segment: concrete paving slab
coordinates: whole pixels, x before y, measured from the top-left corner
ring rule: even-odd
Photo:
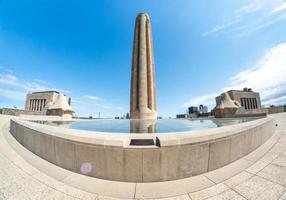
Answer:
[[[249,179],[254,175],[245,171],[242,172],[236,175],[225,181],[224,180],[224,184],[231,188],[232,188]]]
[[[200,175],[198,176],[191,177],[187,179],[183,179],[175,181],[160,182],[154,183],[137,183],[136,190],[135,199],[157,198],[170,197],[189,193],[201,190],[205,188],[207,188],[215,184],[205,177],[201,175]]]
[[[284,150],[281,154],[281,155],[286,156],[286,150]]]
[[[258,161],[256,162],[245,170],[246,171],[253,174],[256,174],[268,165],[270,164],[262,161]]]
[[[286,167],[286,156],[280,155],[282,156],[279,156],[271,163],[277,165],[284,167]]]
[[[278,155],[277,153],[272,153],[268,152],[259,160],[267,163],[270,163],[275,159],[279,156]]]
[[[286,192],[284,192],[284,194],[278,199],[281,200],[286,200]]]
[[[256,199],[263,200],[278,199],[282,194],[284,190],[284,188],[280,185],[272,182],[260,177],[255,175],[256,176],[254,176],[248,180],[240,184],[234,188],[235,191],[244,197],[250,200],[258,200]]]
[[[11,198],[18,193],[20,193],[26,189],[27,187],[27,185],[31,185],[33,181],[31,178],[26,178],[19,181],[15,182],[7,187],[1,188],[0,192],[2,197],[3,195],[4,199],[9,199]],[[26,195],[27,197],[24,198],[28,198],[28,196]]]
[[[76,189],[78,188],[71,187],[65,184],[64,184],[57,186],[57,188],[56,189],[61,192],[65,194],[70,195],[77,198],[87,200],[93,200],[97,199],[98,195],[96,194],[90,193],[82,190]]]
[[[222,183],[221,183],[219,184],[218,184],[203,190],[197,192],[191,193],[188,195],[190,196],[192,200],[203,200],[208,198],[213,197],[225,191],[230,189],[229,187]]]
[[[119,182],[103,180],[74,173],[73,174],[64,179],[63,182],[64,183],[79,189],[92,193],[96,194],[100,194],[104,196],[116,197],[119,198],[132,199],[134,198],[135,190],[135,183]]]
[[[230,190],[225,191],[216,196],[209,198],[206,199],[208,200],[246,200],[246,199],[234,191],[230,189]]]
[[[270,164],[257,174],[257,175],[262,177],[273,182],[283,185],[285,188],[286,186],[286,168],[281,166],[275,165]]]
[[[56,190],[49,190],[51,189],[48,190],[41,195],[41,200],[78,200],[80,199],[67,195],[62,193]]]
[[[270,149],[269,153],[273,153],[278,154],[283,153],[281,152],[285,151],[286,147],[284,144],[280,144],[278,143]]]
[[[282,132],[281,134],[282,134],[277,144],[281,144],[282,145],[286,144],[286,134],[285,136]]]
[[[165,198],[161,198],[149,199],[147,200],[194,200],[190,198],[189,195],[182,195],[178,196]]]
[[[253,161],[246,160],[242,159],[239,160],[230,164],[226,166],[210,172],[203,174],[207,177],[212,181],[216,183],[219,183],[228,179],[237,174],[241,172],[248,167],[253,164]]]
[[[96,200],[124,200],[126,199],[116,198],[110,197],[108,196],[98,195],[96,198]]]

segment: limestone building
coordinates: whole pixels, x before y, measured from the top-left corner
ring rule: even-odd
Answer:
[[[136,19],[135,27],[133,48],[132,67],[131,79],[130,110],[130,115],[131,119],[157,119],[156,96],[155,70],[154,62],[153,49],[151,28],[150,19],[148,15],[144,13],[140,13]]]
[[[216,106],[214,110],[214,113],[216,118],[237,117],[263,116],[267,113],[262,109],[261,104],[260,97],[259,93],[255,92],[253,92],[251,88],[245,88],[242,90],[231,90],[221,94],[221,95],[216,97]]]
[[[71,98],[60,93],[56,91],[40,91],[42,92],[38,92],[28,93],[26,98],[25,109],[25,114],[40,115],[54,115],[61,116],[64,118],[71,118],[74,111],[71,107]]]

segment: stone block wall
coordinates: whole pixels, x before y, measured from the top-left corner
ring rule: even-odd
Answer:
[[[129,134],[118,136],[114,135],[90,133],[79,131],[83,133],[81,138],[81,134],[75,134],[76,130],[68,129],[72,133],[67,135],[67,129],[63,129],[55,127],[50,127],[38,124],[34,125],[30,122],[24,122],[20,120],[11,120],[10,132],[16,139],[20,143],[32,152],[44,159],[56,165],[71,171],[93,177],[115,181],[136,182],[147,182],[166,181],[180,179],[200,174],[220,168],[239,159],[253,151],[269,139],[275,133],[275,120],[269,117],[267,118],[253,121],[231,127],[225,127],[212,130],[208,129],[203,132],[197,133],[157,134],[159,135],[149,134],[135,137],[149,138],[156,137],[160,142],[161,146],[148,146],[144,147],[130,146],[129,143],[134,136]]]

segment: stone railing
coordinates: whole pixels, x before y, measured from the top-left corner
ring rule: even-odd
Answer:
[[[251,152],[268,140],[274,134],[275,120],[270,117],[266,118],[257,120],[236,125],[197,131],[162,134],[122,134],[102,133],[62,128],[49,126],[16,119],[11,119],[10,131],[16,140],[32,152],[42,158],[56,165],[72,171],[78,173],[98,178],[116,181],[135,182],[149,182],[164,181],[180,179],[204,173],[221,167],[239,159]]]

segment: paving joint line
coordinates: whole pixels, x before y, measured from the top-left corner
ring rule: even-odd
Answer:
[[[135,187],[133,200],[134,199],[137,199],[135,198],[136,196],[137,183],[135,183]]]
[[[244,170],[243,172],[245,172],[251,174],[251,177],[248,178],[244,180],[232,187],[228,186],[225,182],[224,184],[230,188],[232,189],[233,188],[241,184],[246,181],[250,180],[255,174],[251,173],[248,172]],[[228,180],[229,180],[229,179],[228,178]]]
[[[203,176],[216,185],[219,184],[217,183],[212,180],[207,176],[204,174],[201,175]],[[211,187],[212,187],[212,186],[211,185]],[[203,190],[203,189],[202,188],[202,190]]]
[[[191,193],[189,193],[187,194],[190,200],[192,200]]]
[[[258,176],[260,178],[261,178],[272,183],[280,186],[284,188],[286,187],[282,185],[281,184],[268,179],[263,177],[259,175],[255,175]]]
[[[237,191],[233,188],[234,189],[229,189],[231,190],[240,196],[241,196],[247,200],[251,200],[250,199],[246,197]]]
[[[286,188],[284,186],[284,190],[282,194],[279,198],[280,200],[281,198],[285,193],[286,195]],[[283,198],[282,200],[284,200]]]
[[[201,200],[205,200],[219,195],[229,190],[231,190],[231,188],[227,185],[224,183],[218,183],[220,184],[224,184],[228,189],[225,190],[214,195],[209,196],[209,197],[204,198]],[[217,183],[215,186],[218,185]],[[213,185],[212,187],[214,187]],[[206,189],[208,189],[207,187]],[[201,189],[201,191],[202,191],[202,190]],[[191,193],[190,192],[190,194],[191,194]]]

